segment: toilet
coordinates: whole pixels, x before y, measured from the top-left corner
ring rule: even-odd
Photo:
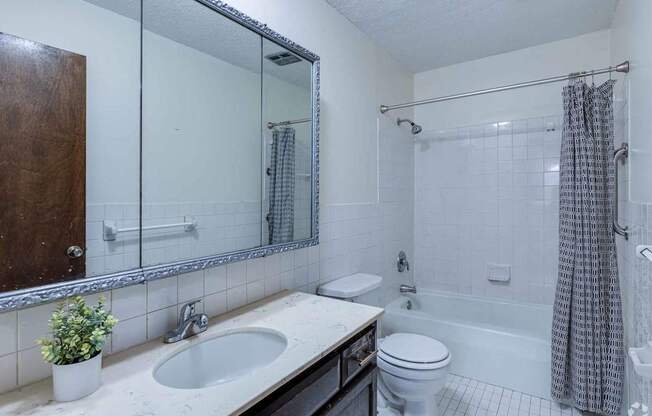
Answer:
[[[379,341],[379,350],[377,364],[380,370],[382,382],[388,391],[404,401],[403,416],[439,416],[435,396],[444,387],[450,364],[451,356],[445,345],[438,341],[426,336],[408,333],[395,333]]]
[[[430,337],[409,333],[394,333],[378,341],[377,365],[380,370],[379,391],[381,395],[379,407],[388,406],[385,412],[379,410],[379,414],[391,414],[389,409],[402,411],[403,416],[439,416],[435,395],[444,387],[452,356],[444,344]],[[319,295],[352,301],[357,297],[364,295],[381,286],[382,277],[370,274],[358,273],[332,281],[320,286],[317,291]]]

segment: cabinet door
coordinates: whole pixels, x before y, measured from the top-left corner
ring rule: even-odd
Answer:
[[[311,416],[334,396],[338,392],[340,384],[340,366],[339,353],[335,352],[320,361],[302,372],[302,373],[244,413],[243,416]]]
[[[320,416],[375,416],[377,412],[376,393],[377,395],[377,368],[374,366],[367,369],[352,382],[348,385],[328,404],[317,414]]]
[[[85,148],[86,122],[86,58],[80,55],[0,32],[0,193],[0,292],[19,289],[84,277],[85,269],[83,250],[85,243]],[[70,246],[79,246],[81,250],[66,251]]]

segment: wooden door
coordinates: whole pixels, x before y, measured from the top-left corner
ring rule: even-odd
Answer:
[[[0,291],[14,290],[85,277],[85,255],[73,259],[66,250],[73,245],[85,249],[85,165],[86,105],[86,61],[84,56],[6,34],[0,33]]]

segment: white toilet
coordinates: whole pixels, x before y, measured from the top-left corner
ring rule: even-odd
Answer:
[[[379,390],[387,402],[403,411],[403,416],[436,416],[440,414],[437,406],[435,396],[444,386],[451,359],[451,355],[444,344],[427,336],[407,333],[394,333],[379,341],[377,361],[381,377]],[[359,273],[328,282],[318,288],[318,295],[350,300],[373,291],[382,284],[382,276]]]
[[[395,333],[379,341],[379,351],[377,363],[381,371],[381,378],[384,385],[391,393],[404,401],[403,416],[439,416],[435,395],[444,387],[451,359],[451,355],[445,345],[427,336],[407,333]]]

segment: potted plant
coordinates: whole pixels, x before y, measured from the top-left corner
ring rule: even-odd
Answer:
[[[92,393],[98,389],[101,383],[101,362],[102,352],[107,336],[118,321],[104,309],[104,298],[101,298],[95,307],[89,307],[81,296],[76,296],[68,303],[61,303],[55,311],[49,321],[49,326],[51,330],[51,338],[43,338],[38,340],[44,360],[52,364],[54,398],[58,401],[71,401],[79,399]]]

